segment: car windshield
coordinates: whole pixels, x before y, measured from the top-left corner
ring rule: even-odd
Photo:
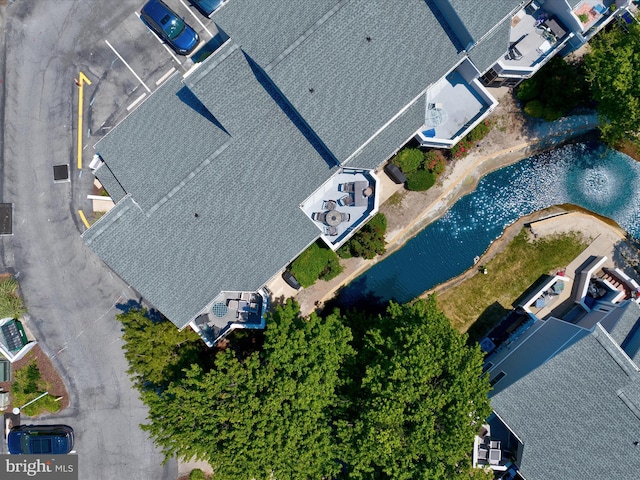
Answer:
[[[170,39],[174,40],[182,33],[185,28],[185,23],[182,19],[166,14],[160,21],[161,26]]]

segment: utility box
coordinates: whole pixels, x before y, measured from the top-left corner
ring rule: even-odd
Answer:
[[[385,173],[389,176],[394,183],[399,184],[403,184],[408,180],[404,174],[395,164],[389,163],[384,168]]]
[[[0,382],[7,382],[11,381],[11,371],[10,362],[4,359],[0,359]]]

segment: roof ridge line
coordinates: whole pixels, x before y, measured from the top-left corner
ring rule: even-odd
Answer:
[[[329,10],[308,29],[304,32],[293,42],[278,56],[264,68],[264,72],[268,72],[272,69],[298,47],[303,42],[308,38],[322,25],[341,8],[347,3],[348,3],[352,0],[340,0],[336,5]]]
[[[158,209],[180,190],[199,173],[211,163],[213,159],[217,157],[221,153],[230,145],[232,139],[230,136],[225,143],[210,155],[193,170],[190,172],[168,192],[153,205],[149,209],[145,214],[149,216]]]
[[[628,376],[630,376],[636,373],[640,372],[640,369],[600,323],[598,321],[594,327],[592,334],[604,349]],[[622,358],[627,360],[624,363],[620,361],[620,357],[615,354],[614,351],[622,355]]]

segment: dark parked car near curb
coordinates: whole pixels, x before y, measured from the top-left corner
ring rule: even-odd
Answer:
[[[7,439],[9,453],[14,454],[67,454],[73,450],[74,442],[74,436],[73,429],[66,425],[23,425],[13,428],[9,433]]]
[[[192,27],[185,23],[184,19],[181,17],[160,0],[150,0],[145,4],[140,13],[140,17],[142,21],[164,41],[172,47],[178,54],[187,55],[195,49],[199,42],[199,36]]]
[[[189,0],[189,4],[190,3],[204,16],[208,17],[218,8],[224,3],[224,0]]]

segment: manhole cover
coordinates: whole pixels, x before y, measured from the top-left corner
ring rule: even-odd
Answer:
[[[13,203],[0,203],[0,235],[12,235],[12,225]]]
[[[70,181],[69,178],[69,164],[64,164],[62,165],[56,165],[53,167],[54,175],[54,182],[66,182]]]

